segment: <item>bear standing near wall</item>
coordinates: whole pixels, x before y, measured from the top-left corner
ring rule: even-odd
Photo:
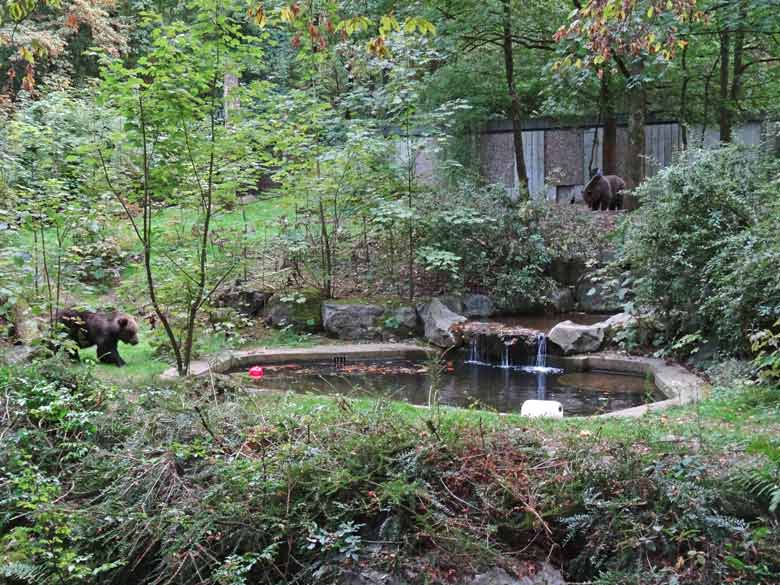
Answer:
[[[614,210],[622,208],[622,196],[621,192],[625,189],[625,183],[623,179],[615,175],[602,175],[601,170],[597,170],[583,190],[583,199],[592,210]]]
[[[96,345],[98,358],[101,363],[114,364],[120,367],[126,364],[119,354],[117,345],[119,341],[133,345],[138,344],[138,325],[131,316],[120,313],[98,313],[68,309],[58,312],[57,319],[70,339],[83,349]],[[74,359],[79,360],[78,351],[74,349],[69,352]]]

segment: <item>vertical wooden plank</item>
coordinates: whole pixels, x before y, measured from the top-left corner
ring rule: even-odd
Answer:
[[[590,177],[589,175],[591,159],[591,154],[594,140],[597,140],[597,144],[593,159],[593,168],[600,168],[603,172],[603,128],[588,128],[583,131],[583,180],[586,184]]]
[[[544,188],[544,131],[525,131],[523,134],[524,158],[529,182],[529,192],[532,198],[536,199],[545,197]],[[517,183],[517,174],[515,168],[515,179]]]

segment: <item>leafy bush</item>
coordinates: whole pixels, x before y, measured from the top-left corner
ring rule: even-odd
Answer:
[[[424,204],[427,221],[422,232],[420,251],[436,250],[425,257],[446,260],[447,266],[442,269],[450,274],[456,286],[468,289],[485,289],[491,291],[501,303],[508,304],[521,297],[528,303],[539,302],[552,284],[544,275],[544,268],[549,259],[544,239],[539,229],[538,222],[540,214],[538,208],[531,204],[518,204],[511,201],[503,189],[496,187],[481,188],[467,182],[446,195],[446,204],[442,204],[442,195],[438,193]]]
[[[754,363],[762,378],[768,382],[776,384],[780,383],[780,320],[778,320],[771,329],[762,330],[753,335],[751,339],[753,351],[756,355]]]
[[[636,190],[642,205],[637,212],[630,215],[624,226],[623,259],[632,272],[637,303],[655,308],[665,325],[670,342],[688,334],[696,334],[732,352],[747,351],[749,334],[774,322],[780,315],[780,279],[775,268],[780,260],[780,238],[776,230],[780,209],[775,201],[779,167],[777,161],[763,159],[757,151],[735,146],[716,150],[693,150],[685,152],[677,164],[664,169]]]
[[[112,395],[111,391],[95,380],[88,369],[71,370],[54,360],[21,369],[0,368],[0,390],[5,398],[0,416],[8,425],[0,436],[0,539],[0,576],[22,583],[59,583],[82,582],[99,574],[109,567],[95,565],[88,550],[89,544],[83,540],[87,519],[81,511],[60,503],[75,487],[67,482],[68,470],[76,466],[98,447],[98,421],[102,417],[105,403]]]

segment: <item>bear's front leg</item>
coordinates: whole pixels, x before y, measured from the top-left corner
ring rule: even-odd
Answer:
[[[121,368],[125,363],[119,355],[117,345],[113,344],[98,345],[98,358],[101,363],[108,364],[114,364]]]

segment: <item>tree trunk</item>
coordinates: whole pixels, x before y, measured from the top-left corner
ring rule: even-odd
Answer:
[[[688,107],[688,89],[690,77],[687,65],[687,56],[688,46],[687,44],[682,48],[681,59],[681,69],[683,78],[680,95],[680,107],[679,124],[681,132],[680,136],[683,150],[687,150],[688,146],[688,121],[687,117]]]
[[[628,187],[632,189],[639,185],[644,178],[645,162],[644,158],[645,152],[646,91],[643,84],[639,83],[629,89],[628,98],[628,142],[627,181]],[[635,209],[638,205],[635,197],[627,194],[624,198],[624,208],[629,209]]]
[[[727,30],[720,34],[720,92],[719,115],[719,127],[720,141],[724,143],[731,143],[732,137],[731,116],[729,98],[730,41],[731,39],[730,32]]]
[[[732,72],[732,77],[730,93],[729,112],[729,122],[733,127],[733,111],[736,107],[741,97],[741,85],[743,70],[743,56],[745,40],[745,33],[744,29],[747,16],[747,8],[744,0],[740,1],[740,14],[738,27],[734,35],[734,42]]]
[[[603,75],[601,90],[602,108],[604,120],[603,149],[603,154],[602,161],[604,174],[609,175],[613,175],[617,174],[617,122],[611,97],[609,86],[609,76]]]
[[[225,121],[228,122],[231,116],[231,112],[238,112],[240,107],[240,101],[237,93],[237,89],[239,85],[239,79],[234,73],[225,73],[223,80],[223,92],[224,114]]]
[[[510,100],[510,115],[513,131],[513,140],[515,155],[515,161],[518,179],[518,198],[528,199],[530,195],[528,187],[528,180],[524,157],[524,151],[522,139],[522,113],[519,98],[514,80],[514,63],[511,16],[511,0],[502,0],[503,10],[503,48],[507,87]]]

